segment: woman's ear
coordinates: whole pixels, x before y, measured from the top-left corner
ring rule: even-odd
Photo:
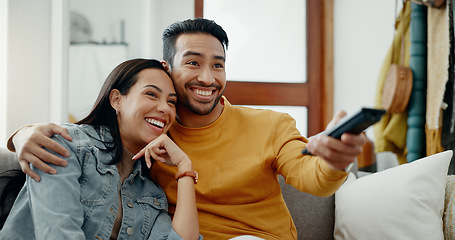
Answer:
[[[110,103],[112,107],[114,110],[119,111],[120,106],[121,102],[120,103],[121,97],[121,93],[116,89],[112,89],[109,96]]]
[[[164,60],[161,60],[161,63],[166,71],[166,72],[170,73],[170,66],[168,62]]]

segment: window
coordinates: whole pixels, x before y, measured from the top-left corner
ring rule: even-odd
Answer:
[[[308,126],[300,127],[301,134],[310,136],[322,131],[332,116],[333,109],[332,44],[332,24],[333,0],[309,0],[305,1],[291,0],[286,1],[268,0],[243,1],[235,0],[195,0],[195,16],[213,19],[227,30],[231,46],[227,53],[227,74],[228,82],[225,94],[230,102],[237,105],[251,105],[263,108],[272,108],[278,111],[287,112],[299,121],[303,118],[308,120]],[[280,106],[293,106],[284,108]]]

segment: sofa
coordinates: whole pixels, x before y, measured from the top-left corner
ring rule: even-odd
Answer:
[[[452,157],[452,151],[446,151],[411,162],[372,174],[360,172],[355,168],[341,188],[332,196],[325,198],[302,193],[290,186],[285,185],[283,179],[280,179],[283,195],[290,211],[298,231],[298,239],[430,239],[455,239],[455,176],[447,174]],[[357,174],[363,177],[357,178]]]
[[[320,240],[333,239],[334,224],[335,218],[335,196],[333,195],[329,197],[319,197],[306,193],[301,192],[290,185],[286,185],[282,176],[279,176],[279,180],[283,196],[297,229],[298,240],[304,240],[309,239]]]
[[[348,179],[340,189],[333,195],[329,197],[317,197],[309,194],[303,193],[284,183],[284,179],[280,175],[279,180],[284,198],[289,209],[297,229],[299,240],[312,239],[318,240],[333,239],[454,239],[455,187],[455,176],[447,176],[447,170],[452,157],[452,151],[446,151],[408,164],[402,165],[376,173],[356,179],[358,168],[354,167]],[[22,186],[24,174],[20,171],[20,167],[16,160],[15,154],[10,152],[5,148],[0,148],[0,196],[6,194],[9,199],[10,203],[2,206],[1,211],[6,215],[17,192],[3,192],[6,184],[16,181]]]
[[[5,148],[0,148],[0,229],[3,225],[15,199],[21,187],[25,181],[25,176],[22,172],[19,163],[17,162],[15,154],[11,152]]]

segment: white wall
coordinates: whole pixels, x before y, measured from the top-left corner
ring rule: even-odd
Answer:
[[[0,4],[1,14],[7,9],[7,14],[0,15],[0,50],[8,49],[0,52],[0,64],[6,71],[0,71],[0,86],[4,94],[6,86],[7,96],[0,97],[0,141],[4,142],[6,136],[25,123],[46,122],[51,120],[49,107],[51,83],[50,62],[51,0],[32,1],[26,0],[6,0]],[[335,112],[342,109],[352,113],[362,106],[373,106],[378,73],[384,57],[392,39],[394,22],[395,0],[334,0],[334,84],[335,88],[334,105]],[[141,22],[137,28],[126,25],[126,40],[132,43],[137,41],[139,47],[132,47],[128,57],[148,57],[161,58],[161,33],[166,26],[175,21],[192,18],[194,14],[194,1],[182,0],[155,0],[113,1],[103,0],[123,7],[119,10],[108,8],[91,13],[102,20],[108,16],[110,11],[120,13],[126,18]],[[103,29],[112,31],[102,35],[115,37],[115,25],[120,19],[111,19]],[[104,1],[90,1],[90,9],[101,9],[96,4]],[[78,7],[72,3],[71,7]]]
[[[379,72],[385,56],[392,42],[394,32],[395,16],[395,0],[334,0],[334,112],[344,110],[350,113],[354,112],[361,107],[373,107],[376,93],[376,88]],[[377,167],[378,171],[392,167],[398,164],[396,157],[393,153],[387,152],[377,154]],[[369,128],[366,132],[368,137],[372,140],[374,139],[373,128]],[[398,12],[401,8],[402,4],[398,3]]]
[[[69,76],[68,72],[69,64],[68,50],[69,46],[69,33],[70,29],[68,28],[70,20],[69,19],[69,4],[67,0],[51,0],[51,16],[50,20],[51,24],[50,49],[50,89],[50,103],[49,107],[50,113],[50,121],[56,123],[68,122],[68,80]]]
[[[7,55],[2,55],[3,61],[7,61],[6,107],[2,110],[2,114],[6,112],[6,124],[1,126],[8,136],[17,128],[27,123],[40,122],[46,122],[50,121],[49,101],[50,95],[50,6],[50,0],[35,1],[19,0],[9,0],[7,4],[8,13],[7,16],[7,35],[6,42],[2,42],[2,48],[7,47]],[[2,143],[6,139],[2,136]]]
[[[161,58],[162,56],[162,41],[161,41],[163,30],[169,25],[175,22],[184,20],[194,18],[194,1],[190,0],[191,1],[185,0],[160,0],[160,19],[158,31],[158,35],[157,39],[159,40],[158,50],[160,53]]]
[[[127,1],[121,0],[99,0],[95,1],[89,0],[70,0],[70,10],[82,14],[88,19],[91,24],[94,42],[120,42],[121,38],[120,23],[123,19],[125,22],[125,41],[128,45],[127,58],[154,58],[161,59],[162,55],[161,46],[161,35],[165,27],[176,21],[194,17],[194,1],[180,0],[131,0]]]
[[[108,0],[99,0],[95,2],[88,0],[69,0],[71,13],[76,13],[86,19],[91,30],[91,38],[85,39],[98,44],[78,44],[70,46],[69,59],[68,109],[72,121],[80,120],[89,113],[106,77],[115,66],[127,59],[138,58],[152,58],[161,59],[162,53],[161,35],[165,27],[178,20],[192,17],[194,7],[192,2],[186,1],[179,5],[179,1],[162,1],[134,0],[130,1]],[[121,34],[122,22],[124,22],[124,35]],[[124,42],[128,45],[118,45]],[[185,9],[178,13],[179,9]],[[108,43],[107,46],[101,43]],[[83,42],[78,39],[78,43]]]
[[[63,16],[68,0],[56,0],[64,3],[60,3],[53,0],[30,1],[26,0],[2,0],[0,6],[0,119],[0,144],[5,144],[7,137],[20,127],[28,123],[49,122],[57,122],[66,109],[59,109],[55,110],[56,100],[52,92],[61,91],[65,84],[56,85],[53,79],[66,70],[58,71],[50,64],[57,59],[55,53],[59,51],[62,56],[66,54],[64,46],[53,43],[63,32],[56,32],[55,25],[51,25],[51,19],[56,19]],[[114,2],[122,7],[115,10],[110,8],[102,8],[108,13],[112,11],[124,14],[125,18],[132,19],[136,22],[142,23],[138,28],[127,26],[126,31],[126,41],[133,43],[136,47],[132,47],[128,57],[148,57],[161,58],[161,33],[165,26],[177,20],[191,18],[194,14],[193,1],[135,0],[136,5],[129,1],[118,1]],[[114,29],[111,33],[105,35],[115,37],[115,22],[111,20],[109,29]],[[95,7],[100,1],[90,1],[91,6]],[[104,15],[100,11],[93,13],[99,15],[102,20]],[[59,6],[62,12],[58,12]],[[149,9],[153,9],[152,14]]]
[[[334,96],[334,111],[346,110],[349,113],[354,112],[361,107],[373,107],[376,93],[376,86],[379,73],[383,60],[392,42],[394,32],[395,16],[395,0],[334,0],[334,87],[335,91]],[[372,139],[372,127],[366,132]]]
[[[154,1],[138,0],[123,1],[121,0],[99,0],[95,1],[89,0],[70,0],[70,10],[85,16],[91,25],[92,33],[92,41],[100,43],[102,42],[113,43],[120,43],[122,39],[121,28],[121,22],[124,21],[125,25],[123,38],[128,44],[129,49],[127,58],[138,57],[149,57],[149,54],[143,52],[142,50],[146,44],[143,40],[148,33],[144,27],[148,24],[145,20],[145,12],[150,11],[149,4]]]

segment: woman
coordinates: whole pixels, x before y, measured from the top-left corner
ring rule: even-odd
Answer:
[[[174,121],[176,113],[175,106],[177,99],[172,81],[158,60],[134,59],[121,64],[114,69],[105,81],[92,111],[87,117],[75,124],[65,124],[73,141],[66,140],[58,134],[52,138],[70,150],[67,167],[54,166],[60,174],[52,175],[46,174],[38,169],[33,169],[41,176],[41,182],[36,182],[28,177],[0,234],[0,239],[183,239],[196,239],[200,237],[194,191],[194,186],[197,176],[193,171],[191,159],[171,140],[165,134]],[[167,211],[167,201],[163,190],[150,179],[149,172],[143,158],[139,160],[133,160],[133,153],[139,153],[147,158],[151,158],[177,167],[178,197],[177,208],[172,223]]]

